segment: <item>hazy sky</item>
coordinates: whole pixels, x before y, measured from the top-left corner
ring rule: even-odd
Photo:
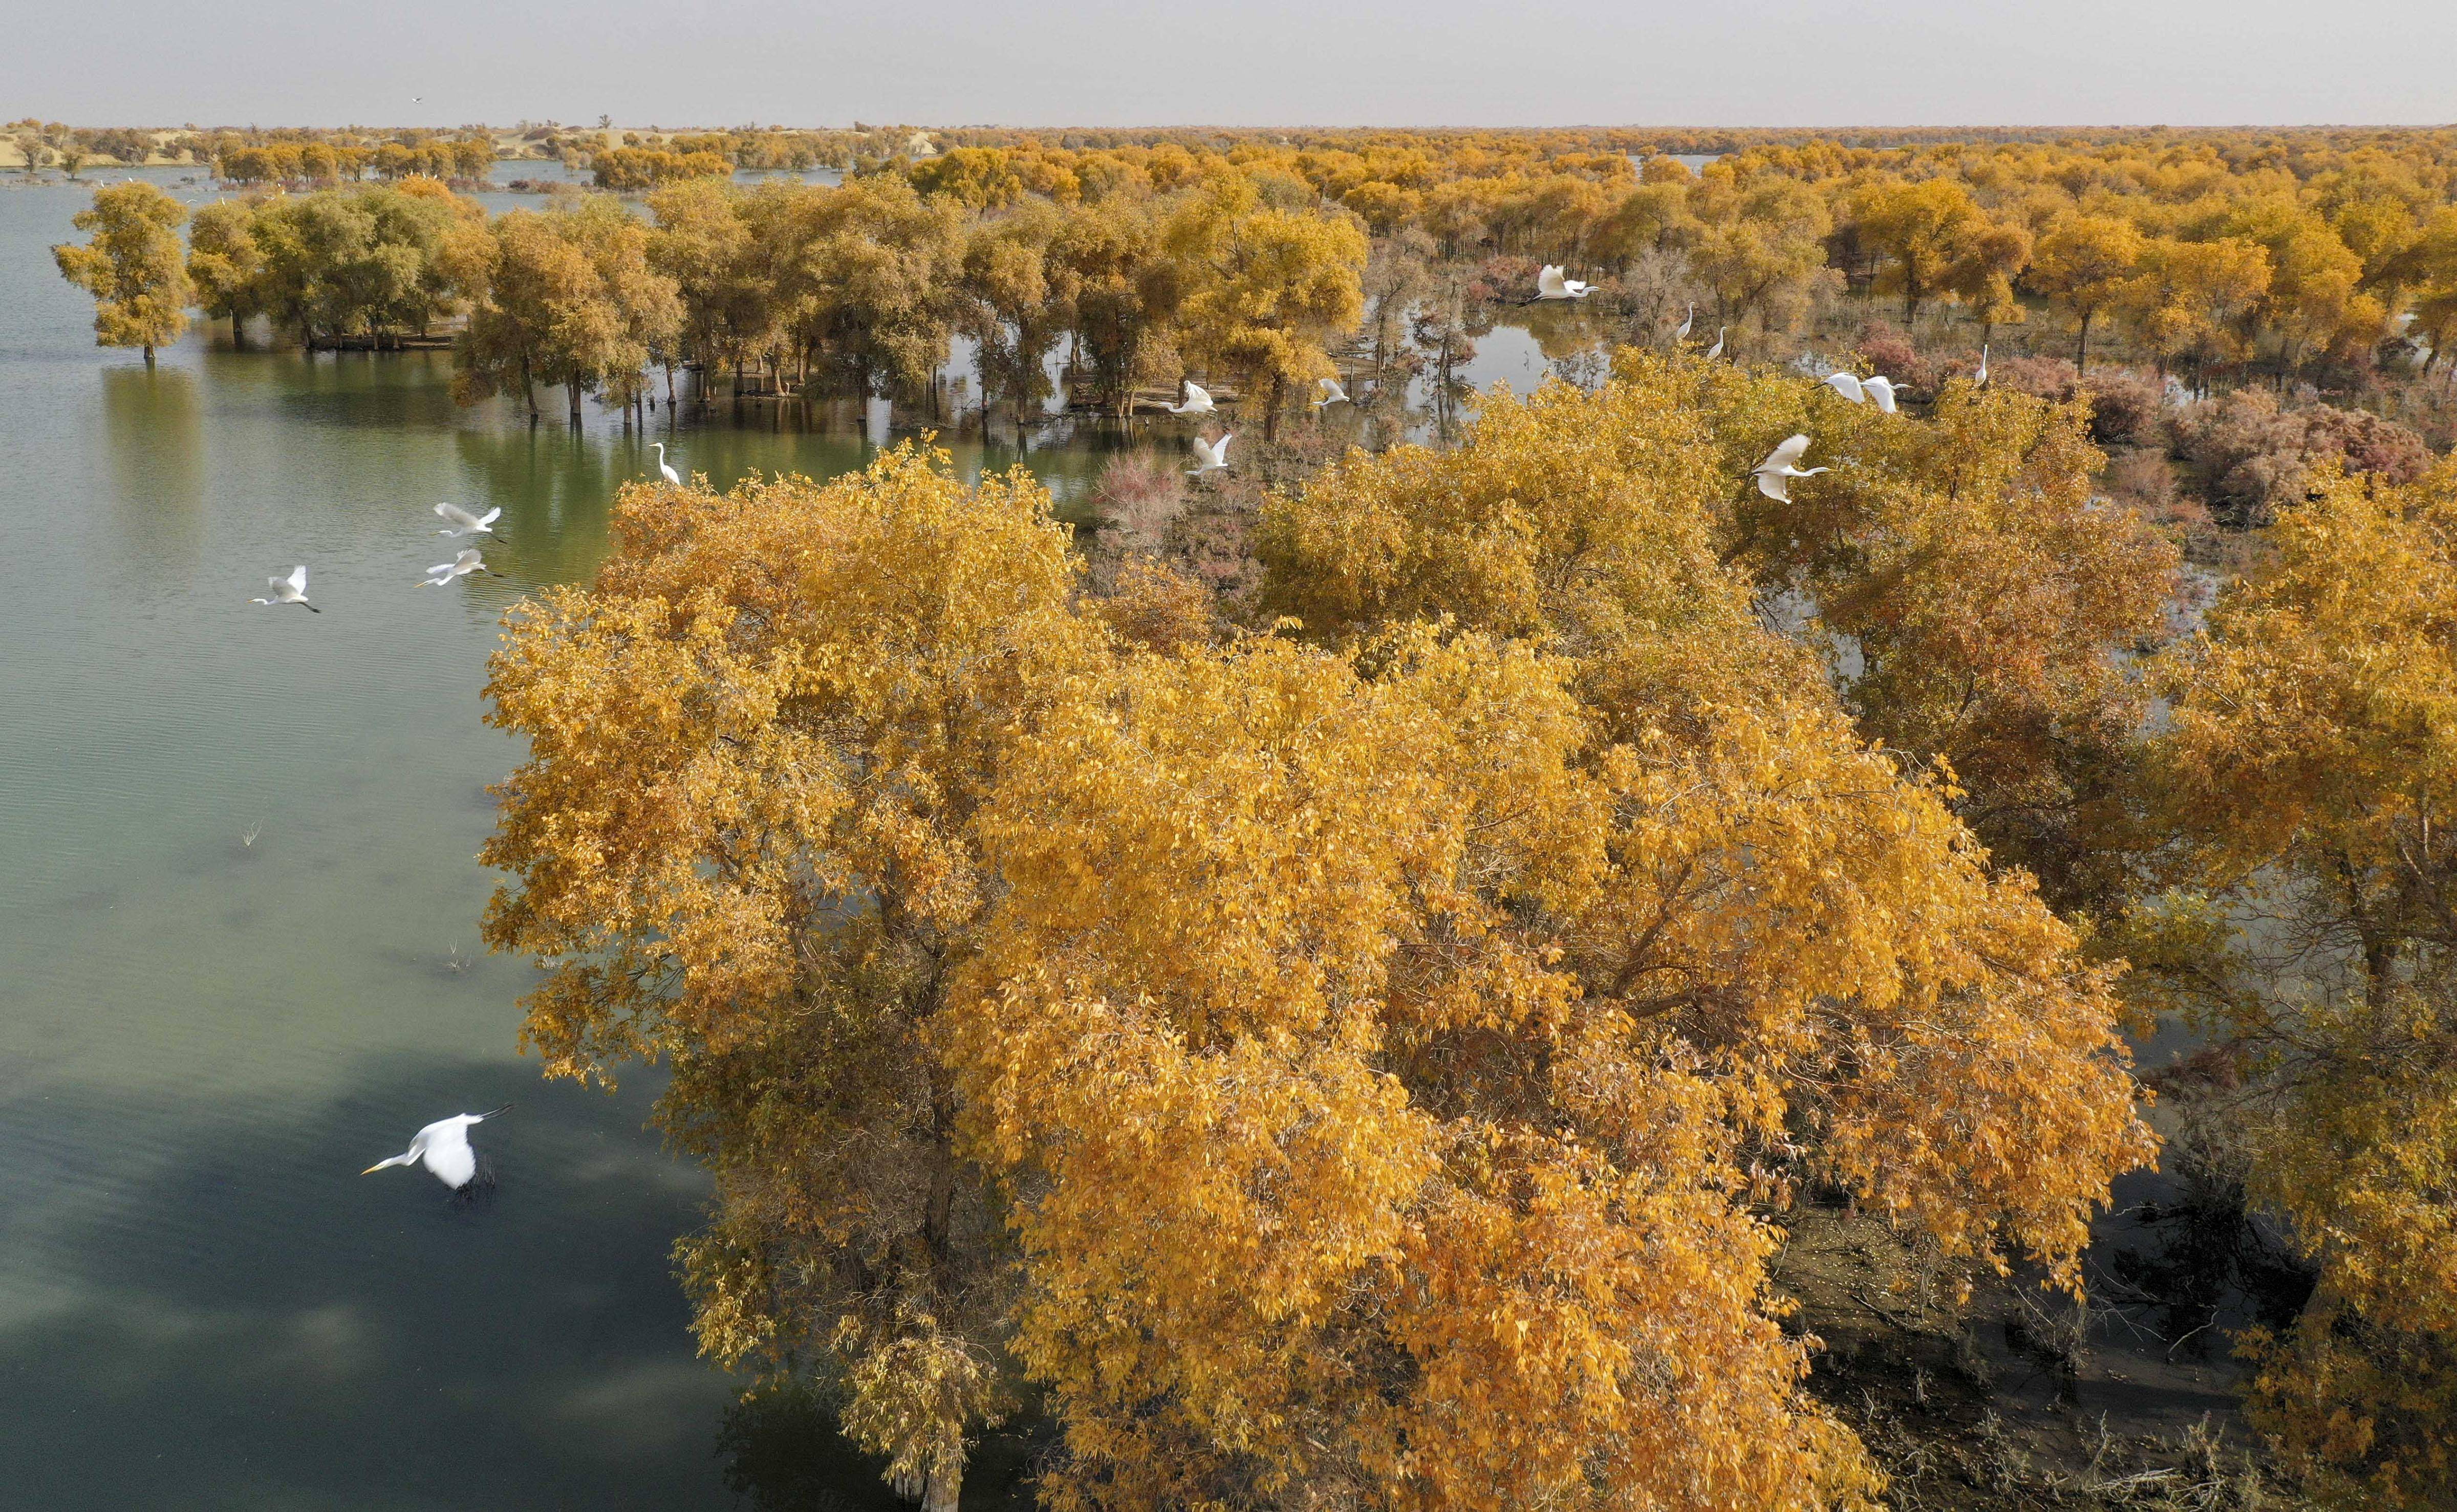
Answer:
[[[2071,0],[2057,4],[1992,4],[1988,0],[1769,0],[1515,6],[1499,0],[1178,0],[1019,4],[1011,0],[439,0],[376,5],[313,0],[94,0],[23,4],[0,27],[0,119],[32,115],[77,124],[442,125],[526,119],[649,125],[913,123],[929,124],[1709,125],[2424,123],[2457,119],[2457,0]]]

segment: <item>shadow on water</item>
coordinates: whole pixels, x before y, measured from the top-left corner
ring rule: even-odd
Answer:
[[[193,566],[203,544],[206,476],[200,398],[195,373],[165,365],[105,367],[99,373],[113,497],[120,521],[119,536],[149,565]]]
[[[0,1102],[0,1129],[41,1138],[0,1171],[0,1251],[31,1249],[69,1286],[0,1293],[0,1463],[11,1466],[0,1503],[45,1507],[716,1507],[731,1504],[709,1447],[733,1388],[724,1377],[676,1351],[688,1314],[663,1260],[671,1237],[694,1222],[704,1183],[628,1137],[651,1089],[627,1085],[609,1119],[601,1093],[538,1082],[531,1067],[395,1055],[369,1064],[336,1094],[315,1102],[133,1105],[127,1098],[53,1089],[38,1109]],[[516,1103],[477,1139],[499,1179],[492,1202],[462,1205],[422,1170],[357,1174],[434,1116]],[[88,1150],[126,1147],[134,1122],[149,1122],[153,1170],[95,1169]]]
[[[752,1512],[909,1512],[909,1504],[897,1500],[882,1478],[885,1460],[861,1453],[841,1436],[825,1394],[803,1382],[783,1382],[750,1391],[726,1413],[718,1442],[728,1486],[745,1499]],[[966,1512],[1029,1512],[1036,1504],[1030,1475],[1034,1455],[1045,1440],[1032,1428],[1017,1422],[1003,1432],[988,1435],[974,1447],[960,1501]]]

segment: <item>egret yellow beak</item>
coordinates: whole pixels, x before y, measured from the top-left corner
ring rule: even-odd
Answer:
[[[361,1173],[362,1175],[369,1174],[385,1168],[386,1163],[380,1163],[369,1168]]]

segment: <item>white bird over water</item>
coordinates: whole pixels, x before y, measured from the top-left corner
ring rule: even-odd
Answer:
[[[1164,405],[1167,412],[1176,415],[1209,414],[1214,412],[1214,403],[1208,391],[1187,380],[1185,383],[1186,394],[1182,404]]]
[[[1226,455],[1227,446],[1233,438],[1233,434],[1225,434],[1215,443],[1208,443],[1199,436],[1190,439],[1199,464],[1196,467],[1188,470],[1188,476],[1198,478],[1207,474],[1227,469]]]
[[[434,513],[449,522],[450,528],[435,532],[441,535],[458,537],[480,533],[492,533],[492,524],[502,513],[500,506],[478,517],[452,504],[440,502],[435,507]]]
[[[1882,412],[1889,414],[1897,412],[1896,393],[1894,387],[1889,379],[1882,375],[1875,375],[1861,381],[1861,387]]]
[[[1341,384],[1333,378],[1321,378],[1316,381],[1323,391],[1322,396],[1311,402],[1312,407],[1321,408],[1336,403],[1348,402],[1352,403]]]
[[[1712,361],[1719,359],[1724,349],[1724,338],[1728,327],[1719,327],[1718,335],[1715,341],[1704,354],[1705,360]]]
[[[468,1138],[468,1127],[509,1111],[510,1104],[483,1114],[461,1114],[435,1122],[417,1130],[404,1153],[381,1161],[361,1173],[364,1175],[391,1167],[420,1164],[455,1191],[466,1187],[477,1174],[477,1159]]]
[[[1676,342],[1685,341],[1689,335],[1693,326],[1695,306],[1693,301],[1689,301],[1684,318],[1674,333]]]
[[[267,578],[271,598],[258,597],[252,599],[252,603],[270,607],[294,604],[316,612],[321,612],[306,596],[307,568],[299,564],[287,576]]]
[[[473,549],[465,549],[458,553],[454,561],[431,567],[422,586],[444,587],[459,578],[478,572],[485,572],[490,576],[502,576],[485,566],[480,552]]]
[[[1829,471],[1828,467],[1799,469],[1796,465],[1811,443],[1806,434],[1794,434],[1776,446],[1752,472],[1758,489],[1765,496],[1775,501],[1788,503],[1788,484],[1791,479],[1812,476]]]
[[[1987,384],[1989,374],[1988,360],[1989,346],[1984,342],[1980,361],[1972,379],[1974,387]]]
[[[1594,292],[1594,286],[1584,281],[1565,279],[1565,269],[1558,265],[1543,265],[1538,274],[1537,300],[1553,300],[1584,299]]]
[[[1828,375],[1821,382],[1845,399],[1854,404],[1864,403],[1864,386],[1856,376],[1847,371],[1837,371]]]
[[[658,469],[662,479],[668,485],[678,487],[683,487],[683,481],[675,468],[665,461],[665,443],[652,443],[658,454]]]

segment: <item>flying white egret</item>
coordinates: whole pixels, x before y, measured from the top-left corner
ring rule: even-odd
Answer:
[[[435,507],[434,513],[449,522],[451,528],[435,532],[441,535],[459,537],[480,533],[492,533],[492,524],[502,513],[500,506],[478,517],[452,504],[440,502]]]
[[[272,597],[252,598],[251,603],[269,607],[295,604],[316,612],[321,611],[306,598],[307,569],[299,564],[286,576],[267,579]]]
[[[683,487],[683,481],[678,473],[665,459],[665,444],[661,443],[652,444],[658,454],[658,469],[662,479],[666,484],[678,487]]]
[[[457,579],[478,572],[497,577],[502,575],[487,568],[478,550],[473,549],[465,549],[458,553],[454,561],[431,567],[422,586],[445,587]]]
[[[1187,380],[1185,383],[1186,396],[1183,404],[1164,405],[1167,412],[1176,415],[1190,415],[1209,414],[1214,412],[1214,402],[1207,390]]]
[[[1582,300],[1594,291],[1594,286],[1584,281],[1565,279],[1565,269],[1558,265],[1545,265],[1540,269],[1538,280],[1538,300]]]
[[[361,1173],[365,1175],[391,1167],[420,1164],[455,1191],[466,1187],[477,1174],[477,1159],[468,1138],[468,1127],[509,1111],[510,1104],[483,1114],[460,1114],[429,1124],[417,1131],[404,1153],[382,1160]]]
[[[1988,360],[1989,346],[1984,342],[1982,355],[1972,380],[1974,386],[1983,386],[1987,383],[1989,375]]]
[[[1864,403],[1863,384],[1856,376],[1847,371],[1837,371],[1828,375],[1821,382],[1845,399],[1854,404]]]
[[[1728,327],[1719,327],[1718,337],[1704,354],[1705,360],[1712,362],[1719,359],[1724,349],[1724,340]]]
[[[1188,476],[1199,478],[1208,474],[1227,469],[1226,449],[1234,435],[1225,434],[1215,443],[1208,443],[1199,436],[1191,438],[1198,463],[1196,467],[1188,470]]]
[[[1794,434],[1776,446],[1752,472],[1758,489],[1765,496],[1775,501],[1788,503],[1788,484],[1791,479],[1817,475],[1831,470],[1826,466],[1801,470],[1796,465],[1811,443],[1806,434]]]
[[[1684,318],[1674,333],[1676,342],[1687,340],[1692,328],[1695,309],[1694,301],[1689,301]]]
[[[1316,381],[1323,391],[1322,397],[1311,402],[1312,407],[1321,408],[1336,403],[1348,402],[1352,403],[1341,384],[1333,378],[1321,378]]]
[[[1889,379],[1882,375],[1875,375],[1861,381],[1861,387],[1882,412],[1889,414],[1898,412],[1894,386]]]

